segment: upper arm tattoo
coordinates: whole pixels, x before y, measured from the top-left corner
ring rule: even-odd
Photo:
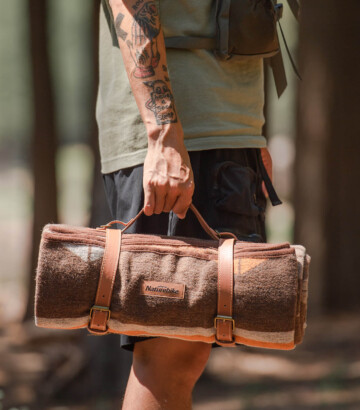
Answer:
[[[158,50],[158,37],[161,27],[157,8],[154,1],[151,0],[146,2],[143,0],[138,0],[133,7],[135,11],[131,32],[131,40],[127,39],[126,43],[130,50],[135,66],[132,74],[137,78],[147,78],[155,75],[154,69],[157,67],[160,59],[160,54]],[[116,30],[118,37],[125,41],[127,34],[120,26],[124,16],[120,12],[116,19]]]
[[[155,75],[155,69],[158,65],[160,60],[160,54],[158,48],[158,38],[161,28],[158,12],[154,0],[137,0],[132,8],[135,12],[133,16],[133,21],[131,29],[131,40],[127,32],[120,27],[125,16],[119,12],[115,24],[117,36],[126,43],[130,51],[131,56],[135,64],[133,72],[134,77],[139,78],[147,78]],[[150,98],[146,101],[145,106],[154,113],[157,125],[175,123],[178,121],[174,102],[174,98],[166,82],[169,82],[167,66],[163,64],[161,68],[165,81],[162,80],[147,81],[143,82],[150,90]]]

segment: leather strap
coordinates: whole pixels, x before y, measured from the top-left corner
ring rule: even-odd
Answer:
[[[189,207],[192,211],[198,220],[200,224],[204,230],[212,239],[219,240],[219,238],[228,236],[232,237],[236,240],[237,239],[236,235],[230,232],[218,232],[213,229],[209,226],[195,206],[191,203]]]
[[[192,211],[198,220],[200,224],[206,233],[213,239],[217,241],[222,237],[232,237],[237,240],[237,236],[230,232],[218,232],[213,229],[209,226],[195,206],[191,203],[189,207]],[[102,230],[106,229],[115,224],[121,224],[125,227],[122,229],[122,233],[131,226],[140,216],[144,212],[144,208],[142,208],[137,215],[133,218],[127,223],[118,220],[114,220],[105,225],[103,225],[96,229]]]
[[[220,239],[218,253],[218,292],[217,315],[215,319],[216,339],[216,343],[222,346],[236,346],[233,337],[233,332],[235,325],[234,319],[232,318],[233,302],[233,275],[234,271],[233,267],[234,261],[233,254],[234,256],[234,238],[229,238],[225,239]]]
[[[99,334],[107,334],[107,323],[110,317],[110,307],[114,282],[118,266],[120,251],[122,231],[117,229],[106,229],[106,244],[100,274],[96,296],[95,303],[90,312],[90,321],[87,329],[92,333]]]

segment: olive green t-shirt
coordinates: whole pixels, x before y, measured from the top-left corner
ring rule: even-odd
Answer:
[[[253,58],[244,58],[236,60],[221,61],[216,58],[211,50],[188,50],[167,48],[166,52],[169,77],[171,82],[177,113],[183,127],[186,148],[190,151],[224,148],[260,148],[266,146],[266,139],[262,136],[264,95],[263,74],[263,63],[261,59]],[[120,49],[113,44],[113,38],[103,8],[100,17],[100,76],[97,105],[97,117],[102,168],[102,173],[107,173],[144,163],[147,148],[147,133],[134,98],[123,62]],[[186,35],[215,37],[215,22],[213,18],[215,0],[156,0],[163,32],[165,37]]]

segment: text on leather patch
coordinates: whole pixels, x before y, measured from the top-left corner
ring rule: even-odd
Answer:
[[[171,298],[184,299],[185,285],[183,284],[179,284],[162,282],[150,281],[142,281],[141,285],[140,294],[148,296],[164,297]]]

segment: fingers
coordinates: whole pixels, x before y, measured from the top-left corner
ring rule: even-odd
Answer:
[[[170,192],[166,195],[165,199],[165,203],[163,208],[163,212],[169,212],[172,210],[175,203],[178,197],[178,193],[174,192],[170,193]]]
[[[155,214],[159,214],[163,211],[165,203],[166,189],[166,187],[164,186],[158,186],[155,191],[155,203],[154,212]]]
[[[155,186],[149,183],[144,186],[144,211],[147,216],[151,216],[153,214],[159,214],[163,212],[170,212],[174,205],[176,201],[179,194],[179,190],[169,189],[164,185],[162,186]]]
[[[188,184],[188,186],[183,190],[182,194],[177,199],[172,209],[172,210],[180,219],[184,219],[186,215],[188,209],[192,201],[192,197],[194,190],[194,183],[192,182]]]
[[[150,184],[144,185],[144,211],[145,215],[150,216],[154,213],[159,214],[162,212],[169,212],[172,210],[181,219],[185,218],[186,212],[192,201],[192,197],[194,190],[194,183],[191,181],[184,187],[177,189],[172,188],[166,189],[166,186],[155,187]]]
[[[155,193],[153,189],[154,188],[147,184],[144,184],[144,211],[145,215],[150,216],[154,213],[155,203]]]

